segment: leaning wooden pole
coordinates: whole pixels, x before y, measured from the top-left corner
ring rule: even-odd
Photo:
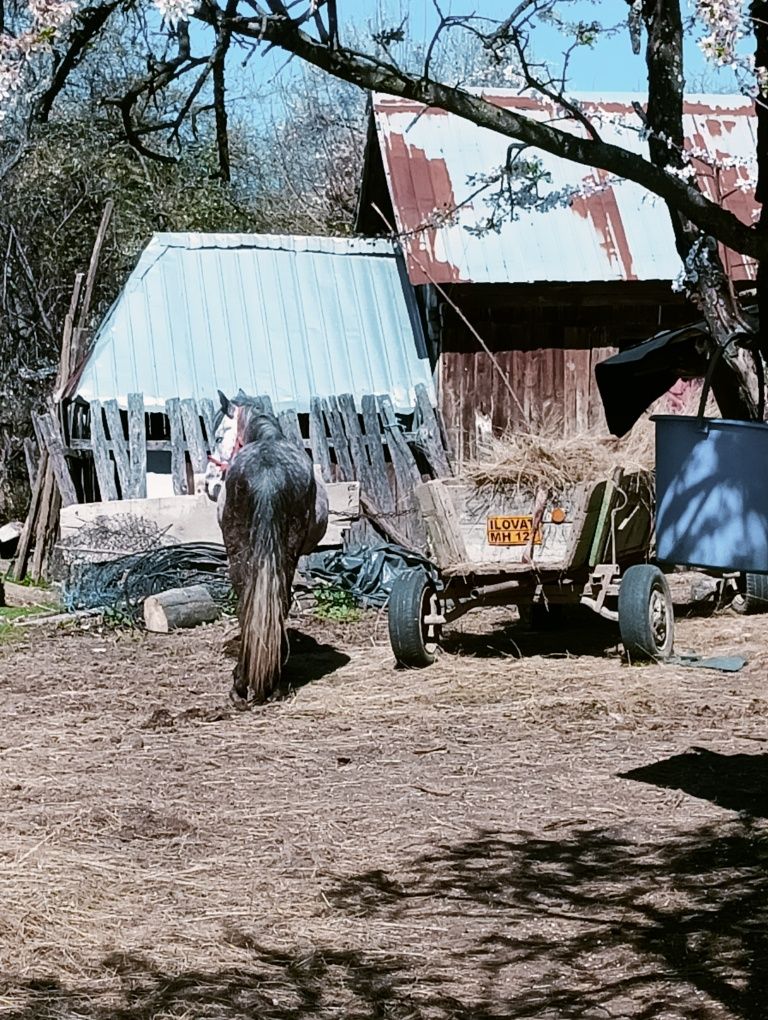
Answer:
[[[71,479],[67,485],[68,473],[65,462],[61,468],[60,449],[50,449],[39,427],[39,419],[34,416],[40,457],[36,480],[28,513],[11,572],[14,579],[21,580],[25,575],[34,538],[34,549],[31,568],[32,579],[37,581],[45,576],[51,552],[58,534],[58,515],[61,504],[72,503]],[[81,365],[87,352],[88,333],[87,326],[101,253],[115,204],[111,199],[106,202],[92,251],[87,272],[76,274],[69,306],[63,327],[58,370],[49,408],[52,419],[65,429],[62,413],[62,403],[75,370]],[[54,471],[54,457],[58,457],[58,471]],[[55,435],[55,429],[48,432],[48,437]]]

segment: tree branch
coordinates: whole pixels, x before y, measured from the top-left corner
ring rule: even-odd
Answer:
[[[487,101],[462,89],[423,79],[377,60],[373,57],[344,48],[330,50],[284,17],[272,17],[256,22],[240,15],[229,22],[233,35],[266,41],[335,76],[361,87],[408,99],[420,104],[439,108],[506,136],[514,138],[551,154],[588,167],[596,167],[636,183],[670,203],[704,231],[712,235],[733,250],[757,259],[768,257],[768,240],[727,210],[706,198],[698,189],[670,174],[647,159],[620,146],[590,138],[580,137]]]
[[[121,97],[105,100],[107,104],[115,106],[120,110],[123,126],[127,140],[140,153],[159,162],[172,163],[176,162],[174,157],[148,148],[140,141],[140,135],[147,132],[135,126],[133,122],[133,109],[140,98],[145,95],[150,97],[194,68],[209,63],[209,58],[191,56],[191,52],[188,26],[182,24],[178,31],[178,51],[176,56],[171,59],[158,62],[151,66],[150,73],[138,82]],[[207,71],[201,75],[192,92],[192,98],[197,94],[207,75]],[[177,130],[176,125],[171,125],[173,130]]]
[[[553,82],[545,83],[534,76],[519,32],[515,29],[511,29],[511,40],[515,48],[521,68],[523,78],[528,86],[540,93],[569,114],[571,118],[582,125],[590,138],[597,142],[601,141],[598,131],[586,115],[573,103],[564,96],[565,81],[568,61],[575,42],[566,55],[561,88],[556,92],[549,87]]]
[[[231,33],[228,28],[223,27],[218,30],[216,45],[212,55],[213,77],[213,95],[217,146],[220,176],[223,181],[229,182],[231,178],[231,167],[228,130],[228,120],[225,97],[226,90],[225,73],[226,56],[231,40]],[[236,12],[238,0],[228,0],[226,14],[229,19]]]
[[[110,0],[98,6],[85,8],[77,15],[77,27],[70,35],[66,52],[57,62],[50,84],[35,102],[34,118],[41,122],[47,121],[55,100],[66,85],[70,75],[77,67],[87,52],[90,45],[102,30],[110,17],[120,5],[121,0]]]

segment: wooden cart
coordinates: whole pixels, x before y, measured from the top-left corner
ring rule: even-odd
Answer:
[[[674,635],[673,606],[667,581],[657,566],[648,563],[653,533],[653,482],[650,473],[616,471],[611,479],[580,485],[559,494],[522,492],[514,482],[479,486],[456,479],[433,481],[417,486],[416,494],[426,525],[433,571],[414,569],[402,574],[393,587],[389,605],[389,635],[398,663],[412,668],[433,663],[443,628],[477,606],[515,605],[535,624],[553,620],[569,605],[585,605],[604,618],[617,622],[629,658],[658,660],[671,654]]]

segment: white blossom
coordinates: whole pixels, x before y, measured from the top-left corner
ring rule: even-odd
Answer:
[[[50,48],[51,42],[67,25],[75,12],[77,5],[76,0],[28,0],[28,26],[16,36],[5,33],[0,35],[0,123],[6,114],[8,108],[22,88],[27,67],[37,54]]]
[[[163,22],[175,28],[182,21],[188,21],[194,12],[196,7],[196,0],[154,0],[155,6],[162,16]]]

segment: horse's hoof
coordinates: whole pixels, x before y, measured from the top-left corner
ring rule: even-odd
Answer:
[[[249,701],[238,692],[234,685],[229,692],[229,699],[234,708],[238,711],[247,711],[249,707]]]

